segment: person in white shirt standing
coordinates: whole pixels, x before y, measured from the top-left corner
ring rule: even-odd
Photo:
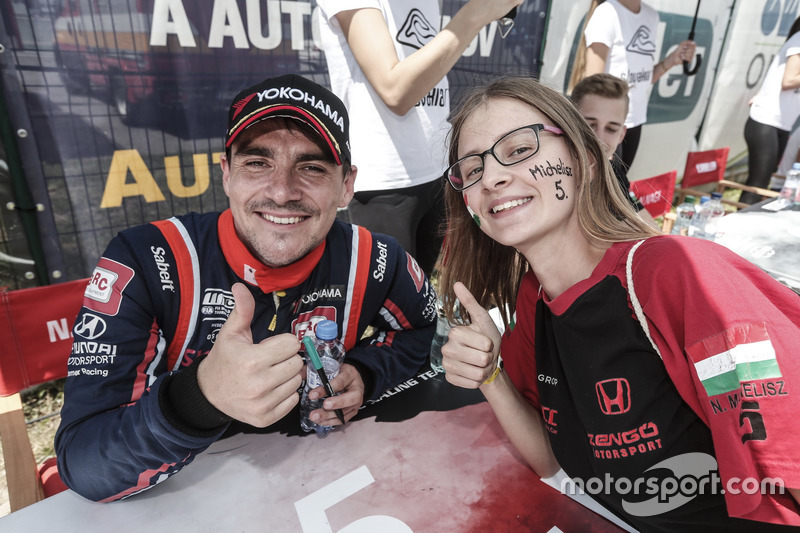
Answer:
[[[785,42],[773,59],[757,94],[752,100],[748,119],[745,125],[744,134],[748,150],[748,174],[747,185],[764,188],[768,187],[771,175],[776,170],[787,144],[790,132],[800,113],[800,37],[800,17],[794,21]],[[747,203],[754,203],[760,201],[761,197],[752,193],[743,192],[740,201]]]
[[[443,239],[441,227],[444,215],[441,173],[445,160],[445,134],[451,105],[447,74],[483,27],[501,18],[523,0],[469,0],[440,32],[441,16],[439,2],[424,0],[317,0],[321,13],[320,32],[333,90],[345,103],[352,122],[353,161],[360,169],[359,182],[348,210],[351,221],[373,231],[394,236],[428,274],[433,270]]]
[[[630,104],[625,123],[627,133],[617,152],[627,169],[633,163],[641,135],[641,127],[647,120],[647,109],[651,86],[667,72],[684,61],[690,61],[694,56],[696,45],[694,41],[686,40],[662,60],[656,63],[656,47],[659,16],[655,9],[639,0],[607,0],[601,3],[593,0],[584,31],[585,48],[578,50],[586,55],[580,61],[576,60],[572,86],[584,77],[600,73],[608,73],[621,78],[628,83]]]

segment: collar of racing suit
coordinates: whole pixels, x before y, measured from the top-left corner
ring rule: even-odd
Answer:
[[[218,228],[219,240],[222,250],[227,262],[237,275],[251,285],[256,285],[265,293],[287,289],[298,285],[308,278],[322,256],[325,246],[325,241],[301,259],[284,267],[273,268],[265,265],[253,256],[245,245],[239,238],[236,232],[231,211],[227,209],[220,216],[218,220]]]

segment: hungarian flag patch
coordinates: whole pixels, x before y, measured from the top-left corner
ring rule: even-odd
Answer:
[[[703,340],[687,348],[687,352],[693,362],[695,370],[709,397],[737,390],[742,382],[779,378],[781,374],[776,358],[776,354],[764,324],[747,324],[734,327]]]

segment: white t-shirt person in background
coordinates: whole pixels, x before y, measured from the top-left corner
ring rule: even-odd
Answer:
[[[608,73],[628,81],[630,105],[626,120],[627,134],[620,147],[618,153],[626,167],[630,167],[637,151],[641,133],[640,127],[647,121],[647,108],[652,85],[668,71],[686,61],[693,61],[696,47],[694,41],[686,40],[680,43],[677,48],[656,64],[656,48],[659,17],[655,10],[640,0],[608,0],[598,4],[591,14],[584,31],[586,50],[584,77],[600,73]]]
[[[768,188],[771,176],[780,162],[787,145],[790,131],[800,115],[800,35],[800,17],[791,26],[787,39],[780,50],[774,57],[758,92],[752,101],[748,119],[745,125],[744,134],[748,149],[748,172],[747,185],[763,188]],[[751,193],[743,192],[739,200],[746,203],[755,203],[761,200],[761,196]]]
[[[320,31],[333,91],[343,100],[350,114],[353,163],[359,167],[359,178],[354,199],[348,207],[350,220],[372,231],[392,235],[419,263],[426,273],[431,273],[441,247],[444,212],[441,174],[446,165],[445,144],[450,98],[447,74],[483,27],[502,17],[524,0],[469,0],[442,30],[439,2],[428,0],[317,0],[321,14]]]

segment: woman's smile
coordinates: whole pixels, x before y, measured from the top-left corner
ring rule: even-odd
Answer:
[[[522,205],[526,204],[532,200],[532,197],[528,197],[506,201],[498,205],[496,205],[490,208],[490,212],[493,214],[497,214],[514,208]]]

